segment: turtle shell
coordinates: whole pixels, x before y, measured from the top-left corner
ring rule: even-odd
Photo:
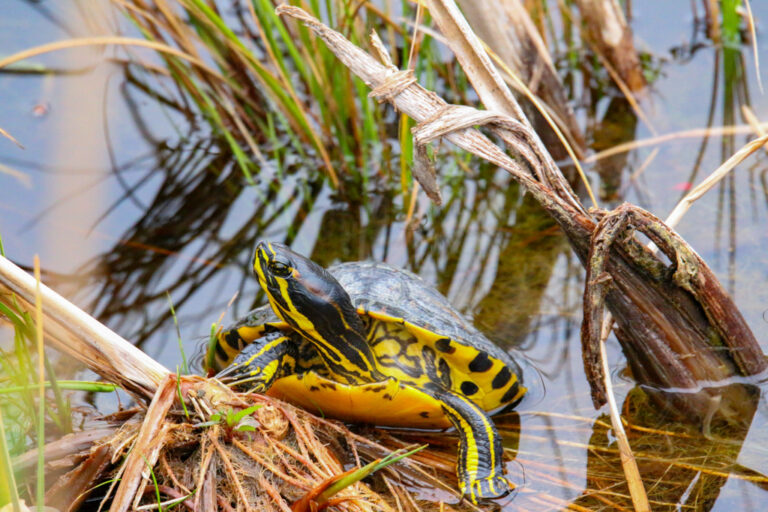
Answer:
[[[462,346],[473,347],[505,362],[520,376],[519,366],[507,353],[492,342],[471,324],[461,313],[457,311],[443,295],[414,273],[379,262],[367,261],[342,263],[328,269],[347,292],[355,306],[368,312],[380,312],[394,318],[401,318],[426,330],[451,339]]]
[[[521,383],[522,371],[512,357],[493,343],[472,325],[449,302],[445,297],[415,274],[383,263],[367,261],[343,263],[330,268],[331,273],[348,293],[353,303],[361,314],[368,331],[368,340],[384,372],[395,379],[419,386],[432,382],[467,396],[487,410],[491,411],[519,400],[525,391]]]
[[[492,412],[517,402],[526,391],[521,382],[522,373],[516,362],[475,328],[437,291],[413,273],[378,262],[348,262],[327,269],[348,293],[367,330],[368,340],[382,372],[391,379],[385,384],[344,385],[334,381],[333,376],[309,361],[297,361],[296,374],[277,380],[269,393],[333,417],[379,424],[429,427],[449,425],[442,415],[441,404],[420,392],[435,384],[466,396],[486,410]],[[276,329],[291,335],[290,327],[275,316],[270,305],[255,309],[228,330],[232,337],[224,348],[230,360],[246,343]],[[310,345],[294,333],[291,338],[303,346]],[[311,367],[313,372],[302,372],[301,367]]]

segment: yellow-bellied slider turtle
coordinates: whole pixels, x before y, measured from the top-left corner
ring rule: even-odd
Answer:
[[[380,425],[431,428],[455,427],[460,437],[457,473],[461,492],[473,501],[504,496],[511,490],[503,474],[501,437],[487,414],[518,402],[525,392],[517,364],[464,319],[442,295],[413,274],[376,262],[342,263],[328,271],[279,243],[259,242],[254,259],[254,269],[270,304],[253,311],[243,320],[221,332],[215,352],[209,358],[216,370],[228,365],[218,376],[288,400],[309,410],[342,420]]]

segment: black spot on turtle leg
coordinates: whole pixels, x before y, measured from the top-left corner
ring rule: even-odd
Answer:
[[[491,369],[494,363],[489,359],[488,352],[480,351],[470,363],[469,366],[469,370],[472,372],[485,372]]]
[[[435,341],[435,347],[438,351],[449,354],[453,354],[457,349],[451,345],[451,338],[443,338]]]
[[[500,389],[504,387],[508,383],[511,378],[512,374],[511,370],[507,366],[503,366],[493,379],[491,385],[493,389]]]
[[[501,403],[505,403],[510,402],[515,399],[519,392],[519,386],[517,382],[509,388],[501,399]]]
[[[478,392],[479,388],[474,382],[470,381],[465,381],[461,383],[460,388],[463,394],[467,396],[471,396]]]

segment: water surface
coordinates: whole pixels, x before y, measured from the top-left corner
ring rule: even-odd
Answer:
[[[224,316],[227,323],[263,301],[247,266],[257,239],[284,241],[321,264],[364,259],[379,260],[414,271],[432,283],[496,343],[525,357],[540,371],[541,381],[519,412],[498,421],[517,457],[508,470],[521,489],[507,509],[554,510],[573,502],[596,509],[628,504],[606,410],[594,411],[581,364],[579,334],[584,271],[559,230],[504,172],[454,154],[445,144],[439,161],[446,202],[438,209],[420,196],[414,221],[408,226],[403,196],[371,178],[364,194],[335,191],[323,180],[319,163],[288,154],[282,162],[261,170],[255,186],[249,186],[225,146],[211,134],[199,116],[190,119],[139,88],[141,74],[121,50],[90,50],[46,54],[0,75],[0,125],[25,145],[24,151],[0,138],[0,164],[26,174],[28,181],[0,173],[0,230],[8,256],[29,268],[34,254],[40,254],[47,281],[169,368],[177,368],[181,359],[166,294],[174,301],[187,355],[195,352],[236,291],[237,298]],[[768,102],[758,87],[749,46],[726,50],[714,46],[695,25],[688,2],[633,2],[636,39],[659,73],[641,104],[652,126],[638,120],[618,92],[605,89],[598,79],[573,87],[574,107],[596,148],[671,132],[746,123],[740,109],[747,104],[761,121],[768,117]],[[626,377],[624,357],[613,339],[608,349],[618,400],[637,421],[666,431],[635,433],[632,441],[656,509],[739,510],[761,510],[768,497],[752,476],[767,473],[764,435],[768,411],[759,397],[754,419],[741,431],[716,432],[730,441],[713,441],[662,420]],[[762,152],[749,160],[695,206],[678,229],[725,283],[765,351],[768,346],[768,232],[768,161]],[[664,218],[692,183],[697,183],[748,140],[746,135],[688,137],[643,148],[586,167],[593,187],[601,193],[601,206],[609,208],[628,200]],[[0,53],[7,54],[79,33],[57,3],[12,1],[0,21]],[[727,62],[740,62],[741,80],[725,79],[723,69]],[[768,4],[752,2],[758,24],[768,19]],[[361,173],[375,178],[383,163],[372,160]],[[768,56],[768,39],[758,30],[758,53]],[[146,51],[129,54],[160,63]],[[400,152],[392,140],[388,144],[394,161]],[[98,405],[111,408],[111,399],[100,398]],[[598,496],[584,489],[605,488]]]

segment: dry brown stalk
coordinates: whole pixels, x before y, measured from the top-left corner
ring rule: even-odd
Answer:
[[[93,445],[115,433],[116,427],[105,427],[103,428],[96,428],[87,431],[68,434],[57,440],[47,443],[44,450],[44,458],[46,461],[62,459],[74,455],[85,452]],[[25,472],[33,468],[37,460],[37,450],[33,449],[15,458],[14,459],[14,471],[21,473]]]
[[[610,333],[610,323],[606,322],[600,337],[599,345],[600,349],[600,357],[603,373],[604,384],[610,413],[611,423],[617,439],[621,463],[636,512],[650,512],[650,507],[638,466],[622,424],[619,411],[613,391],[607,354],[605,345],[605,341]]]
[[[453,0],[432,0],[429,4],[430,13],[442,32],[477,93],[490,113],[500,114],[510,118],[505,124],[494,127],[494,132],[498,134],[504,142],[524,154],[533,152],[536,156],[526,161],[537,163],[527,168],[515,164],[515,169],[526,175],[533,171],[537,180],[553,191],[572,208],[583,212],[583,207],[549,154],[516,100],[507,87],[500,74],[483,48],[482,44],[461,14]],[[442,136],[441,128],[453,128],[452,124],[441,122],[429,124],[425,120],[437,120],[448,112],[444,101],[435,95],[438,102],[432,105],[433,112],[413,118],[424,124],[421,129],[426,137],[430,131],[435,136]],[[403,96],[409,92],[407,88],[395,100],[397,106],[410,103]],[[447,131],[445,138],[461,147],[451,136],[456,132]],[[509,166],[498,165],[514,173]],[[510,161],[509,157],[500,152],[505,160]],[[382,83],[389,82],[389,76]],[[470,111],[466,107],[465,114]]]
[[[200,450],[202,454],[201,461],[199,465],[198,475],[196,488],[203,490],[195,497],[194,508],[199,510],[199,505],[202,499],[203,506],[203,510],[208,510],[207,506],[213,501],[213,497],[215,493],[215,486],[208,480],[214,476],[214,472],[209,470],[214,453],[214,448],[209,441],[209,436],[204,436],[201,443]]]
[[[763,87],[760,69],[757,35],[755,26],[755,22],[750,3],[750,0],[743,0],[747,11],[747,22],[751,40],[754,60],[755,72],[759,89],[763,94]]]
[[[218,426],[215,426],[209,434],[210,441],[221,459],[230,481],[235,488],[239,501],[244,507],[247,512],[251,512],[252,509],[251,502],[245,492],[241,483],[240,475],[236,472],[228,455],[223,449],[217,440],[218,436]],[[262,482],[259,483],[263,486]]]
[[[594,195],[590,182],[585,173],[580,161],[580,157],[577,155],[578,149],[572,146],[559,126],[562,124],[551,112],[547,105],[541,102],[525,84],[494,54],[490,50],[486,48],[489,54],[494,60],[496,64],[505,74],[508,77],[507,82],[511,84],[515,89],[520,91],[534,106],[550,127],[561,144],[565,153],[561,158],[569,157],[580,177],[593,206],[598,208],[598,202]]]
[[[110,448],[106,445],[97,445],[87,457],[76,466],[74,470],[58,480],[53,486],[46,491],[45,501],[49,505],[66,512],[75,511],[79,509],[91,489],[91,482],[100,480],[110,466]]]
[[[468,0],[459,0],[462,11],[473,29],[490,47],[500,60],[510,66],[512,70],[527,86],[529,90],[551,108],[555,118],[560,121],[559,125],[566,134],[578,158],[583,158],[586,145],[582,131],[578,124],[548,50],[532,19],[520,0],[487,0],[483,2]]]
[[[6,57],[0,60],[0,68],[6,67],[14,63],[42,54],[65,49],[103,45],[134,46],[147,48],[174,56],[188,61],[206,73],[219,79],[224,80],[223,76],[200,60],[175,48],[159,43],[134,38],[110,36],[101,36],[73,39],[69,39],[46,44],[22,51]]]
[[[110,508],[110,512],[119,512],[135,509],[142,494],[139,490],[147,478],[143,474],[149,469],[153,468],[166,439],[170,424],[165,422],[165,418],[174,402],[176,390],[176,380],[169,374],[161,383],[149,406],[137,438],[126,461],[123,475]]]
[[[274,503],[276,503],[282,512],[291,512],[291,508],[286,504],[284,499],[281,497],[279,493],[267,480],[260,476],[260,483],[264,489],[272,498]]]
[[[737,166],[756,151],[768,143],[768,135],[762,135],[758,138],[748,143],[735,153],[704,180],[687,194],[675,207],[665,221],[668,226],[675,227],[692,205],[696,201],[709,191]]]
[[[203,489],[199,492],[201,500],[200,502],[201,508],[194,506],[195,510],[215,510],[215,506],[218,500],[218,496],[216,492],[216,474],[212,471],[208,471],[201,473],[205,476],[200,488]]]
[[[624,15],[622,8],[616,0],[576,0],[580,12],[588,33],[589,39],[597,48],[599,53],[605,57],[631,91],[639,91],[645,88],[646,83],[638,56],[634,46],[632,32]]]
[[[92,317],[88,315],[42,283],[40,291],[45,319],[45,338],[60,350],[70,355],[104,377],[109,381],[117,384],[140,399],[151,398],[159,382],[171,372]],[[34,278],[19,268],[4,257],[0,256],[0,300],[12,302],[11,293],[25,311],[33,311],[35,282]]]
[[[591,155],[584,160],[585,163],[591,163],[619,154],[624,153],[645,147],[654,146],[680,139],[709,137],[716,136],[754,133],[757,127],[748,125],[740,125],[705,128],[697,128],[670,133],[645,139],[641,139],[630,142],[619,144],[608,149]],[[760,123],[758,126],[762,129],[768,129],[768,123]]]

